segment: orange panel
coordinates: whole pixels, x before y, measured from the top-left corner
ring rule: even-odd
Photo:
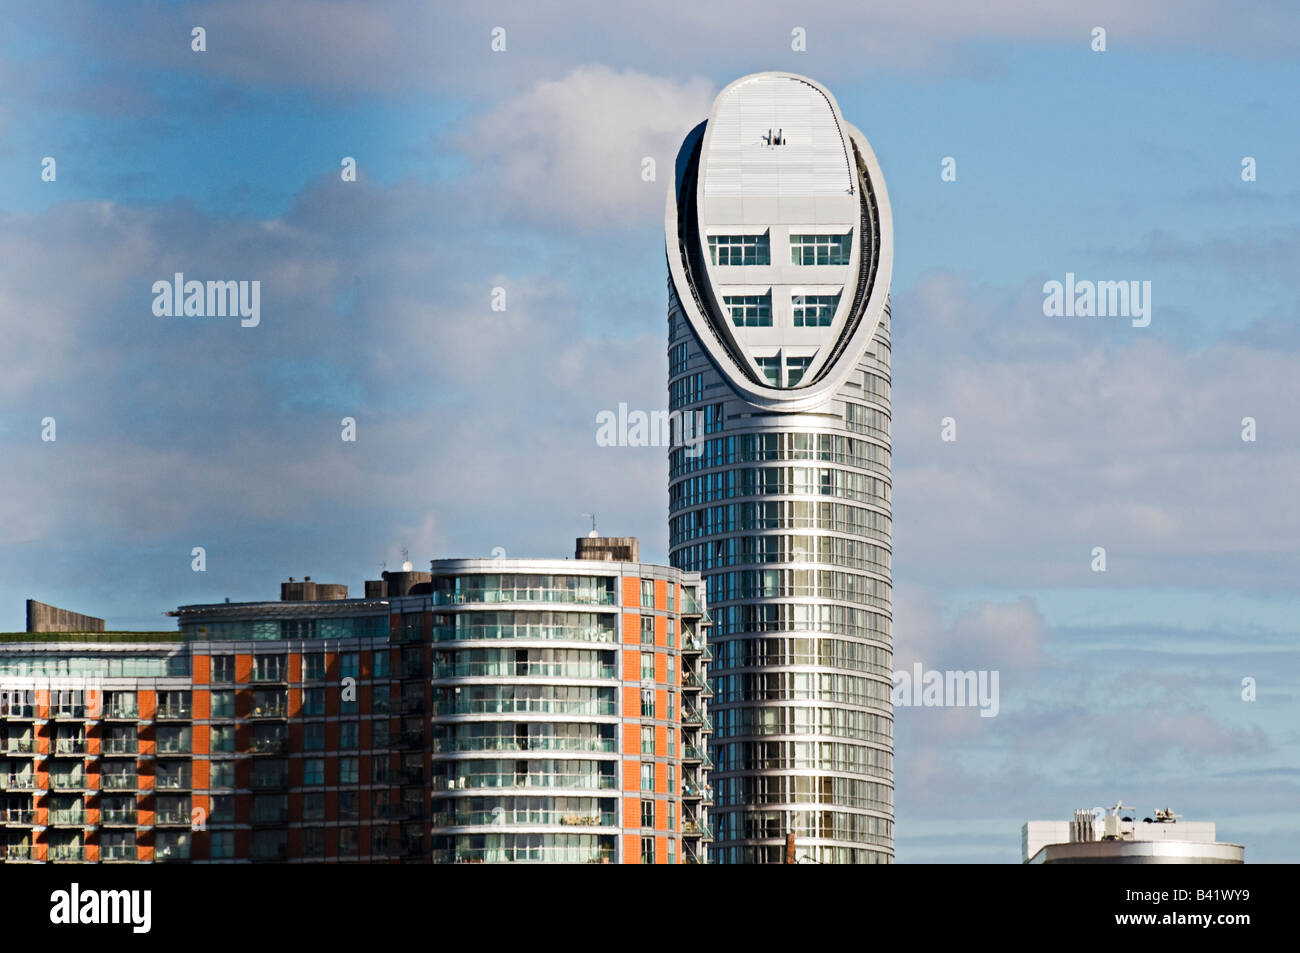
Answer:
[[[668,682],[667,675],[666,661],[667,657],[666,653],[656,653],[655,664],[655,680],[659,683],[664,683]]]
[[[623,767],[624,778],[623,791],[638,791],[640,784],[640,764],[639,760],[625,760]]]
[[[640,837],[637,835],[625,835],[623,839],[624,841],[624,864],[640,864]]]
[[[655,607],[659,609],[666,609],[666,602],[667,584],[665,580],[654,580],[655,590]]]
[[[625,798],[623,802],[624,806],[624,811],[623,826],[628,829],[638,829],[640,826],[640,798]]]
[[[641,581],[639,577],[623,577],[623,605],[626,607],[640,608],[640,583]]]
[[[236,654],[235,659],[235,682],[242,684],[250,683],[252,678],[252,670],[253,666],[251,654]]]
[[[667,864],[667,838],[661,837],[656,837],[656,849],[655,858],[656,864]]]
[[[206,689],[196,689],[192,693],[193,718],[198,719],[205,719],[210,717],[211,706],[210,705],[210,692]]]
[[[640,651],[635,649],[630,649],[622,651],[623,659],[623,671],[622,678],[629,681],[638,681],[640,677]]]
[[[667,757],[667,727],[660,725],[655,727],[655,752],[658,757]]]
[[[192,661],[192,681],[196,684],[207,684],[210,680],[210,657],[206,655],[194,655]]]
[[[655,762],[655,790],[659,793],[668,793],[667,785],[666,762]]]
[[[640,718],[640,699],[639,690],[635,687],[623,687],[623,717],[629,719]]]
[[[640,618],[639,614],[624,613],[623,616],[623,623],[622,642],[625,644],[639,644],[640,640]]]
[[[639,729],[639,725],[627,724],[623,733],[624,740],[623,754],[636,756],[640,754]]]
[[[289,680],[292,682],[298,682],[302,681],[302,655],[298,652],[289,653],[288,668]]]
[[[667,616],[656,616],[654,624],[655,638],[655,644],[664,648],[667,644]]]

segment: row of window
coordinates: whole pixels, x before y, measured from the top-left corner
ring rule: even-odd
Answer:
[[[434,641],[517,640],[560,640],[617,643],[616,616],[610,613],[531,611],[503,612],[497,611],[434,615],[433,637]]]
[[[893,769],[893,757],[891,752],[868,746],[826,741],[753,741],[719,744],[712,747],[716,770],[721,772],[759,770],[811,770],[848,772],[866,774],[888,775]]]
[[[889,683],[865,677],[835,672],[747,672],[731,675],[712,676],[717,703],[776,700],[821,701],[872,707],[888,706],[892,687]]]
[[[757,708],[749,707],[723,709],[715,712],[715,739],[773,735],[820,735],[888,745],[892,743],[892,718],[887,715],[836,707],[774,706]]]
[[[893,805],[893,788],[890,784],[838,776],[789,775],[743,775],[729,778],[719,778],[713,781],[717,808],[744,807],[751,805],[816,803],[875,810],[891,814]]]
[[[889,642],[891,638],[891,620],[887,614],[876,609],[835,604],[777,603],[761,603],[710,608],[714,622],[712,632],[714,637],[748,633],[812,631]]]
[[[872,815],[828,810],[760,810],[756,811],[721,811],[714,817],[718,839],[723,840],[756,839],[783,839],[791,832],[798,838],[837,839],[889,845],[893,832],[893,820]]]
[[[791,296],[792,323],[795,328],[814,328],[830,327],[841,299],[841,292],[830,294],[816,294],[798,293]],[[734,327],[773,327],[772,300],[771,290],[759,295],[723,295],[723,301]]]
[[[816,597],[873,606],[888,610],[891,597],[891,585],[886,581],[869,576],[836,570],[788,569],[722,571],[707,578],[709,604],[714,605],[727,601],[789,597]]]
[[[700,445],[696,456],[686,456],[687,447],[670,450],[670,476],[674,478],[690,471],[747,462],[817,460],[869,469],[878,469],[887,477],[890,463],[889,448],[873,442],[841,434],[813,433],[750,433],[704,440]]]
[[[771,264],[770,232],[755,235],[708,235],[707,240],[712,264],[723,266],[765,266]],[[852,232],[842,234],[790,234],[790,262],[795,265],[849,265],[851,258]]]
[[[840,536],[818,535],[765,535],[761,536],[734,536],[703,543],[688,544],[673,553],[673,564],[683,570],[698,572],[738,565],[761,563],[820,563],[889,574],[891,566],[890,548],[871,541]]]
[[[859,505],[795,500],[791,501],[749,502],[691,509],[670,518],[670,543],[674,546],[701,537],[756,530],[781,529],[818,529],[871,538],[885,544],[889,544],[892,522],[888,515]]]
[[[892,652],[888,648],[866,643],[833,638],[783,637],[763,637],[759,638],[731,638],[713,643],[714,658],[713,671],[736,668],[811,665],[868,672],[892,678]]]
[[[674,510],[715,500],[762,495],[796,495],[829,496],[869,503],[888,508],[891,498],[891,485],[889,481],[864,472],[826,467],[734,467],[685,478],[672,484],[669,491],[670,507]]]

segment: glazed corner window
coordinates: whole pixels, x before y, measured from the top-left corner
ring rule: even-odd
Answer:
[[[771,300],[771,292],[760,295],[724,296],[724,302],[735,327],[772,327]]]
[[[792,387],[799,383],[803,378],[812,360],[812,357],[803,357],[799,358],[787,358],[786,364],[787,370],[787,386]]]
[[[770,238],[768,232],[760,235],[708,235],[708,241],[711,263],[715,265],[745,266],[750,265],[770,265]]]
[[[654,616],[645,615],[641,617],[641,625],[640,640],[643,645],[654,645]]]
[[[766,383],[772,386],[779,386],[780,380],[780,369],[781,363],[779,355],[778,357],[762,357],[756,358],[756,363],[760,372]]]
[[[641,607],[648,608],[654,608],[655,601],[654,584],[654,579],[641,579]]]
[[[211,659],[211,675],[210,682],[215,683],[234,683],[234,655],[213,655]]]
[[[839,305],[840,293],[827,295],[823,294],[799,294],[792,297],[793,327],[827,327],[831,326],[835,312]]]
[[[843,235],[809,234],[794,234],[790,235],[791,263],[797,265],[849,265],[852,237],[852,232]]]

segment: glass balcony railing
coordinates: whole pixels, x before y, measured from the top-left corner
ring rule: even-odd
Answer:
[[[79,773],[72,774],[50,775],[50,788],[53,790],[82,790],[86,788],[86,775]]]
[[[155,788],[158,790],[190,790],[190,779],[188,775],[158,775],[155,780]]]
[[[181,844],[160,845],[155,848],[154,857],[155,862],[190,860],[190,848],[189,843]]]
[[[106,738],[101,743],[101,753],[107,755],[114,755],[137,754],[139,749],[138,739],[134,737],[127,738]]]
[[[256,754],[269,754],[282,753],[287,750],[287,739],[281,738],[252,738],[249,743],[249,752]]]
[[[136,773],[122,774],[112,774],[106,773],[102,775],[101,785],[104,790],[135,790],[139,784]]]
[[[54,751],[56,755],[86,754],[86,744],[84,738],[56,738]]]
[[[100,847],[100,859],[105,862],[122,861],[135,861],[137,857],[136,847],[132,845],[106,845]]]
[[[618,676],[615,664],[590,663],[585,664],[545,663],[517,663],[510,661],[506,662],[459,663],[435,666],[433,677],[437,679],[469,677],[495,677],[504,678],[527,677],[542,677],[572,679],[612,679]]]
[[[86,857],[85,848],[81,845],[51,845],[48,850],[48,856],[51,861],[59,862],[74,861],[84,861]]]
[[[34,855],[31,844],[10,844],[6,845],[0,844],[0,860],[6,860],[10,862],[31,861]]]
[[[173,706],[160,706],[157,711],[156,716],[157,720],[190,720],[192,717],[192,707],[185,705],[175,705]]]
[[[433,593],[435,605],[454,605],[484,603],[504,603],[527,602],[560,603],[592,605],[616,605],[615,592],[598,589],[582,589],[527,587],[511,588],[491,588],[464,590],[457,592],[442,591]]]
[[[155,813],[155,826],[183,826],[188,827],[191,823],[191,813],[187,810],[183,810],[174,809],[170,810],[160,810]]]
[[[54,825],[75,826],[83,826],[86,822],[86,814],[84,810],[80,809],[66,809],[62,810],[53,810],[49,812],[49,817],[50,823]]]
[[[616,812],[572,812],[532,811],[507,812],[489,811],[463,811],[459,812],[438,812],[433,815],[432,824],[436,827],[503,825],[508,826],[593,826],[612,827],[618,825]]]
[[[35,780],[33,775],[29,774],[11,774],[7,775],[0,775],[0,788],[10,791],[27,790],[33,790],[35,787]]]
[[[0,824],[21,825],[32,825],[35,821],[35,811],[30,808],[6,808],[0,815]]]
[[[101,811],[101,824],[105,826],[136,826],[138,815],[135,809],[128,810],[107,810]]]
[[[50,719],[55,720],[85,720],[87,716],[87,710],[84,705],[67,707],[51,708],[49,714]]]
[[[17,738],[9,738],[0,743],[0,752],[7,754],[29,754],[34,752],[35,748],[34,738],[30,737],[21,737]]]
[[[110,720],[135,720],[139,718],[138,707],[133,704],[123,704],[125,703],[111,704],[105,706],[103,718]]]

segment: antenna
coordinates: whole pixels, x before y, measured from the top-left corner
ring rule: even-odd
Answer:
[[[589,534],[589,538],[597,538],[598,536],[596,521],[596,514],[592,513],[585,513],[581,515],[585,517],[590,517],[592,526],[591,530]]]

